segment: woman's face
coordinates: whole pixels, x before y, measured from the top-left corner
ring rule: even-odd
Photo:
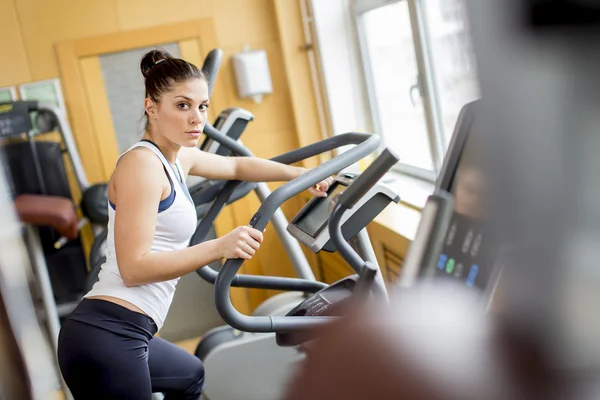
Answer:
[[[144,103],[148,114],[153,135],[161,135],[174,144],[185,147],[194,147],[198,145],[198,141],[203,131],[207,118],[207,112],[209,100],[208,85],[204,79],[191,79],[174,86],[170,91],[163,93],[157,104],[147,97]]]

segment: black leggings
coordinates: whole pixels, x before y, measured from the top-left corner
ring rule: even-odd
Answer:
[[[181,348],[158,337],[153,337],[157,329],[152,319],[143,314],[132,311],[113,303],[97,299],[83,299],[63,325],[59,336],[58,357],[61,372],[75,400],[84,399],[113,399],[150,400],[153,393],[165,393],[165,399],[199,399],[204,385],[204,368],[201,361]]]

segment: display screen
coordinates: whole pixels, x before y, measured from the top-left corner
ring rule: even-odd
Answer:
[[[476,118],[471,125],[471,130],[468,135],[450,190],[454,196],[454,211],[449,230],[445,239],[443,250],[438,260],[436,275],[457,279],[463,282],[467,286],[484,290],[487,286],[492,273],[496,259],[496,244],[487,228],[485,207],[488,181],[482,168],[481,160],[476,159],[482,152],[478,144],[478,126]]]
[[[342,194],[347,187],[337,181],[328,191],[328,197],[324,198],[316,198],[311,207],[306,212],[301,215],[295,223],[297,227],[307,234],[314,238],[319,234],[322,229],[328,222],[329,216],[332,211],[338,196]]]

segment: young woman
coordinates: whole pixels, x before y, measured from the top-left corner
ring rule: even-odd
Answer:
[[[207,79],[197,67],[160,50],[152,50],[141,59],[141,71],[145,78],[146,96],[144,105],[147,122],[144,137],[121,156],[109,184],[109,226],[107,259],[99,275],[99,280],[63,324],[59,338],[58,356],[61,372],[75,399],[110,399],[149,400],[152,392],[164,392],[167,399],[199,399],[204,383],[204,371],[201,361],[175,345],[154,336],[164,323],[179,277],[222,258],[252,258],[263,239],[261,232],[246,226],[240,226],[221,238],[187,247],[197,223],[195,208],[185,184],[187,174],[218,180],[269,181],[286,181],[296,178],[307,170],[253,157],[223,157],[203,152],[196,148],[206,120],[209,103]],[[328,178],[310,191],[315,195],[324,196],[331,182]]]

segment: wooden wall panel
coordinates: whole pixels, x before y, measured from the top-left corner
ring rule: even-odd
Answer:
[[[102,72],[99,58],[94,56],[81,59],[80,66],[90,114],[90,122],[93,134],[94,145],[90,147],[98,152],[99,161],[102,167],[102,173],[106,180],[109,179],[112,174],[119,155],[119,149],[115,134],[108,98],[106,94]]]
[[[273,0],[280,40],[282,44],[282,58],[289,90],[299,147],[324,139],[319,125],[316,101],[313,91],[308,57],[305,51],[301,49],[305,44],[301,15],[298,2],[286,0]],[[307,167],[313,167],[319,164],[318,159],[312,159],[303,164]]]
[[[212,16],[213,11],[211,0],[179,0],[175,3],[166,2],[163,0],[116,0],[115,5],[120,30],[128,30],[144,28],[170,24],[188,20],[208,18]]]
[[[221,46],[226,47],[236,46],[240,51],[245,43],[254,47],[277,39],[277,29],[271,0],[213,0],[213,18],[215,23],[218,40]],[[292,0],[286,0],[292,8],[296,2]]]
[[[21,32],[18,15],[15,8],[15,2],[7,0],[2,0],[0,3],[0,49],[2,49],[2,58],[3,62],[0,63],[0,87],[2,87],[27,82],[31,80],[31,75],[25,49],[23,38]]]
[[[15,2],[21,27],[26,54],[29,60],[32,80],[40,80],[58,77],[59,73],[54,46],[58,41],[87,37],[118,31],[119,27],[115,7],[115,0],[20,0]]]

